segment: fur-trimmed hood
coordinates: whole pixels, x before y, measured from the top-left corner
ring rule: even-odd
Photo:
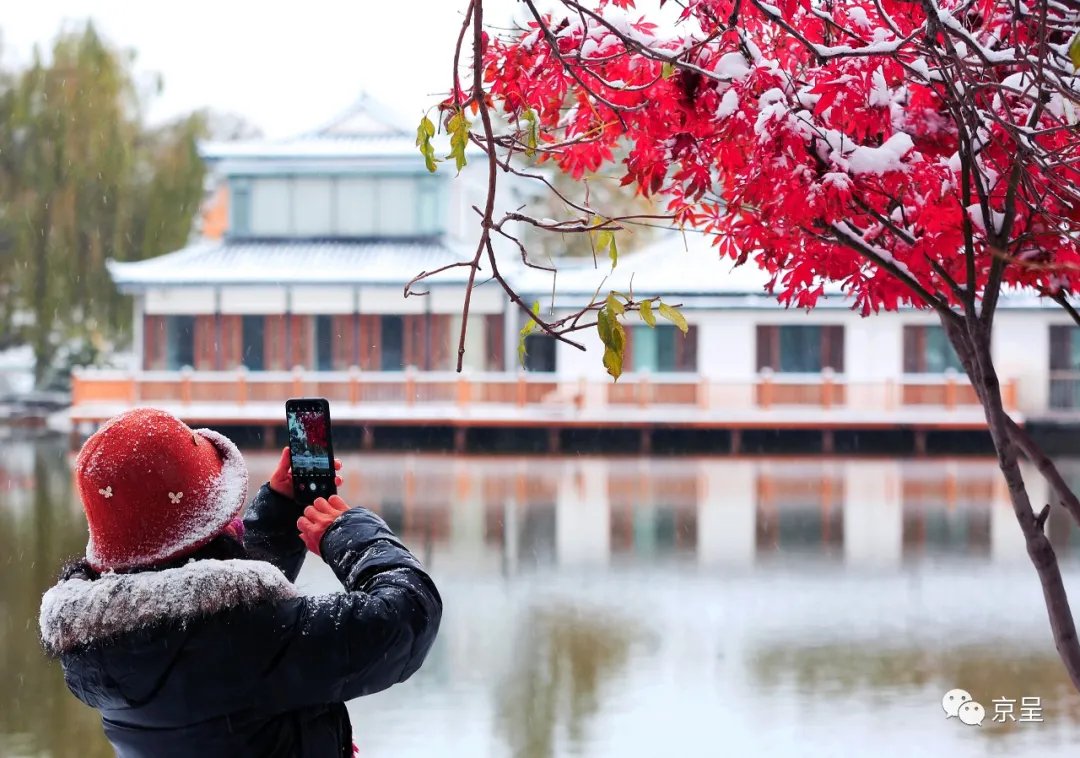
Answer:
[[[43,645],[48,653],[56,655],[81,647],[102,642],[122,634],[167,623],[183,625],[192,620],[236,607],[248,607],[295,597],[299,594],[293,584],[272,564],[255,560],[196,560],[178,568],[136,573],[108,573],[95,580],[73,578],[60,582],[45,593],[42,600],[39,622]]]

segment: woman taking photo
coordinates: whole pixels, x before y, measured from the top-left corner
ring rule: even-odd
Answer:
[[[352,756],[354,748],[345,702],[406,680],[420,667],[435,638],[443,609],[440,597],[429,575],[376,514],[332,496],[304,509],[294,501],[287,448],[271,480],[260,489],[241,520],[248,487],[247,467],[232,441],[210,430],[193,430],[162,410],[138,409],[112,419],[86,441],[77,459],[75,475],[90,534],[85,558],[65,568],[59,582],[43,596],[40,623],[45,651],[60,658],[68,687],[77,698],[100,712],[105,733],[121,758],[280,756]],[[301,596],[293,584],[308,550],[323,558],[343,585],[343,592],[317,597]]]

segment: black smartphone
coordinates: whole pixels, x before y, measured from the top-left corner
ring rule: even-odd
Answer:
[[[327,498],[336,493],[334,459],[329,402],[323,398],[294,398],[286,401],[286,417],[289,439],[294,496],[297,502],[310,505],[317,497]]]

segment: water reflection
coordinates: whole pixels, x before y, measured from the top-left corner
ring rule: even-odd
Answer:
[[[1062,675],[1060,659],[1051,652],[1032,650],[1029,646],[1006,643],[950,646],[940,650],[932,647],[891,647],[861,644],[795,645],[767,646],[757,649],[750,660],[755,682],[764,695],[792,689],[806,697],[844,709],[854,697],[871,697],[876,705],[905,697],[931,705],[958,682],[984,705],[987,715],[981,729],[972,730],[974,735],[1012,753],[1011,739],[1036,736],[1046,743],[1066,748],[1075,737],[1075,728],[1067,728],[1080,722],[1080,697]],[[1036,705],[1025,715],[1020,709],[1026,698]],[[995,707],[994,700],[1002,701],[1000,714]]]
[[[720,729],[732,754],[824,755],[868,753],[978,755],[994,749],[1013,755],[1062,755],[1080,730],[1080,703],[1062,673],[1050,640],[1042,600],[994,463],[988,459],[923,460],[764,458],[529,458],[345,454],[345,498],[377,509],[431,567],[447,602],[443,631],[429,663],[412,682],[350,705],[364,756],[634,756],[711,754]],[[0,473],[0,755],[109,756],[96,716],[67,695],[58,668],[40,656],[36,627],[38,599],[64,559],[82,551],[86,530],[70,483],[72,456],[60,442],[7,444]],[[940,693],[959,685],[983,698],[1041,696],[1046,723],[964,732],[941,718]],[[1078,530],[1055,515],[1047,525],[1075,585]],[[305,591],[333,590],[334,578],[319,562],[309,562],[300,578]],[[265,480],[277,457],[262,451],[246,453],[254,481]],[[1047,492],[1031,470],[1032,502],[1046,502]],[[1063,462],[1067,476],[1080,482],[1080,464]]]

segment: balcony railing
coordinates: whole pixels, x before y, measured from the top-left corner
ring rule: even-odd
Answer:
[[[73,405],[206,404],[237,406],[282,402],[286,397],[323,396],[336,404],[400,406],[455,406],[460,409],[495,406],[584,409],[612,406],[623,408],[716,411],[754,409],[764,411],[788,408],[802,408],[886,411],[908,408],[973,409],[979,407],[974,391],[962,375],[904,375],[896,380],[864,381],[831,374],[777,374],[765,372],[747,381],[714,380],[691,374],[625,374],[618,382],[596,379],[565,379],[554,374],[522,373],[378,372],[316,372],[297,369],[291,372],[257,372],[242,370],[225,372],[167,371],[126,372],[103,370],[77,370],[73,378]],[[1016,407],[1016,381],[1003,381],[1003,397],[1008,410]]]

